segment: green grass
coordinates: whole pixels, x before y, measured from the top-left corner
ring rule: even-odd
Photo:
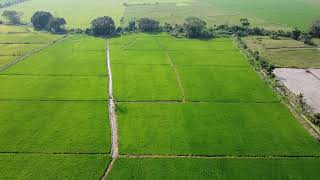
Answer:
[[[112,67],[113,78],[114,94],[116,100],[121,101],[128,101],[159,100],[180,100],[181,97],[177,80],[174,72],[172,68],[168,65],[130,65],[118,65],[114,64]]]
[[[253,36],[251,37],[244,38],[244,41],[249,48],[253,50],[259,51],[261,56],[263,57],[272,64],[278,67],[292,67],[299,68],[316,67],[314,68],[320,67],[320,52],[317,48],[307,45],[303,44],[303,42],[298,41],[290,39],[271,40],[270,38],[258,37]]]
[[[0,152],[19,152],[64,153],[108,153],[110,149],[110,131],[107,112],[107,102],[12,102],[8,101],[6,102],[0,102],[0,124],[2,128],[0,135]]]
[[[210,50],[217,51],[223,51],[221,50],[229,51],[233,51],[238,50],[234,43],[233,43],[232,39],[225,38],[221,38],[209,40],[183,39],[178,39],[174,37],[160,37],[162,38],[158,38],[162,48],[171,51],[179,50],[180,51],[212,51]]]
[[[86,36],[75,35],[23,60],[0,73],[0,126],[3,128],[0,133],[0,179],[99,179],[103,174],[109,161],[110,143],[110,130],[107,109],[107,87],[105,40]],[[38,40],[32,40],[33,44]]]
[[[122,49],[127,50],[139,50],[150,51],[154,51],[161,50],[161,46],[160,48],[159,43],[157,39],[158,38],[146,37],[140,37],[135,39],[133,39],[135,40],[126,45],[122,47],[124,48]]]
[[[273,39],[269,38],[271,37],[257,36],[249,36],[244,38],[243,39],[243,40],[247,45],[249,48],[256,49],[258,50],[262,48],[266,49],[270,49],[289,48],[308,48],[312,47],[312,46],[304,44],[303,42],[287,38]]]
[[[0,33],[25,33],[30,32],[33,30],[29,27],[25,26],[21,26],[7,25],[0,25]]]
[[[131,64],[140,65],[149,64],[158,65],[169,64],[169,61],[167,56],[166,53],[157,51],[144,52],[138,51],[129,51],[121,49],[113,48],[113,46],[111,46],[111,62],[114,64]]]
[[[69,77],[61,76],[43,76],[21,75],[0,75],[0,83],[2,87],[0,90],[0,99],[17,100],[107,100],[107,78],[103,76],[73,76]]]
[[[19,34],[0,34],[0,43],[5,43],[18,44],[22,43],[29,44],[45,44],[58,38],[62,36],[58,35],[57,35],[46,33],[21,33]]]
[[[286,156],[295,156],[320,155],[320,144],[314,139],[307,132],[281,103],[187,103],[183,104],[169,103],[164,103],[160,104],[150,103],[130,104],[122,103],[117,106],[118,111],[119,137],[120,152],[123,154],[158,154],[185,155],[189,154],[198,155],[206,155],[253,156],[267,156],[271,155]]]
[[[55,51],[75,51],[73,50],[82,51],[106,51],[106,44],[105,39],[92,37],[93,36],[81,35],[71,35],[62,41],[51,46],[48,50]]]
[[[94,180],[99,179],[103,174],[106,167],[108,163],[109,159],[108,155],[76,155],[72,154],[64,155],[56,154],[58,155],[34,154],[0,154],[0,175],[1,179],[31,180],[40,179],[53,179]]]
[[[6,44],[0,47],[0,55],[5,56],[20,56],[24,55],[29,52],[33,50],[37,49],[43,46],[43,44]]]
[[[17,57],[11,56],[0,56],[0,67],[8,63],[15,58]]]
[[[147,179],[160,180],[165,179],[172,180],[185,179],[204,180],[208,179],[231,180],[237,179],[238,180],[262,180],[260,179],[269,180],[317,180],[319,177],[318,171],[319,173],[320,159],[202,159],[192,158],[188,159],[178,158],[153,158],[141,159],[120,158],[116,162],[112,172],[111,173],[109,179],[123,179],[140,180]]]
[[[213,52],[185,51],[170,51],[169,54],[170,58],[173,62],[174,64],[179,65],[187,65],[204,66],[208,65],[219,66],[241,66],[245,67],[249,65],[247,61],[244,56],[238,51],[217,51]]]
[[[210,101],[233,102],[273,102],[278,100],[272,91],[257,75],[254,70],[250,67],[224,67],[204,66],[200,67],[188,66],[178,66],[178,70],[181,78],[183,87],[185,92],[186,99],[196,101]]]
[[[42,51],[29,57],[6,70],[2,73],[9,74],[19,74],[50,75],[106,75],[106,53],[102,51],[103,52],[95,52],[73,51],[56,51],[58,52],[50,51],[49,47],[48,49]]]
[[[113,17],[116,23],[118,24],[125,8],[122,5],[124,1],[122,0],[89,0],[91,1],[85,0],[81,1],[75,0],[67,0],[69,1],[61,0],[52,1],[50,0],[32,0],[12,6],[8,8],[4,8],[3,10],[16,10],[23,13],[23,18],[21,19],[25,22],[30,22],[30,19],[35,12],[40,10],[45,11],[50,11],[53,15],[65,18],[67,22],[67,28],[86,28],[90,26],[90,22],[94,19],[100,16],[109,16]]]
[[[265,54],[270,63],[274,64],[279,67],[299,67],[297,68],[315,67],[320,68],[320,50],[316,49],[300,49],[296,50],[292,50],[272,51],[267,51]]]

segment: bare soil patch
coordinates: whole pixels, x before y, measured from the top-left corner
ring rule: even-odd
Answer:
[[[306,102],[311,108],[314,112],[320,113],[320,80],[316,76],[320,77],[320,73],[319,69],[312,69],[307,71],[306,69],[283,68],[282,68],[278,68],[274,70],[274,73],[281,82],[291,91],[295,94],[299,94],[302,93]]]

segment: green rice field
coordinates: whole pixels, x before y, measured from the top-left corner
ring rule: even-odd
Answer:
[[[1,95],[0,100],[0,124],[1,128],[0,149],[0,179],[97,179],[102,176],[109,162],[110,142],[110,129],[108,120],[107,103],[106,53],[100,49],[105,48],[104,40],[97,38],[89,38],[85,36],[71,36],[53,44],[38,53],[33,54],[0,72]],[[65,48],[66,42],[71,49]]]
[[[176,39],[162,34],[156,35],[132,34],[110,40],[114,92],[117,103],[117,111],[120,157],[116,160],[108,179],[236,179],[301,179],[317,179],[320,145],[281,102],[272,90],[257,74],[237,48],[232,39],[225,38],[215,39],[207,41],[199,40]],[[174,93],[176,98],[170,98]]]
[[[189,159],[181,158],[140,158],[136,159],[132,158],[120,158],[115,164],[113,173],[112,171],[109,179],[158,179],[156,180],[165,179],[173,180],[178,179],[216,179],[225,180],[236,179],[240,180],[257,179],[293,180],[303,180],[307,179],[312,180],[317,180],[318,178],[319,165],[320,161],[316,159],[238,159],[209,159],[187,158]]]
[[[0,25],[0,68],[3,67],[11,62],[21,58],[26,55],[31,53],[36,50],[40,49],[57,40],[62,37],[59,35],[55,35],[41,32],[37,33],[32,32],[30,27],[22,26],[4,25]]]
[[[16,0],[0,0],[0,180],[154,180],[320,180],[320,136],[315,125],[303,119],[312,115],[302,116],[301,111],[286,94],[279,93],[278,81],[264,74],[248,54],[249,50],[276,67],[295,68],[312,68],[313,77],[318,79],[316,68],[320,68],[320,38],[310,36],[313,45],[305,43],[312,22],[320,18],[320,0],[270,0],[266,1],[248,0],[75,0],[27,0],[4,7],[3,3]],[[48,20],[49,25],[41,30],[34,30],[31,18],[36,11],[50,12],[53,16],[65,19],[65,32],[55,31],[60,22]],[[175,29],[167,31],[168,27],[145,33],[141,32],[144,28],[138,27],[138,31],[131,31],[127,24],[134,19],[138,25],[138,20],[145,17],[159,21],[161,26],[169,22]],[[109,16],[115,21],[116,31],[105,36],[95,37],[97,29],[91,28],[91,21],[101,16]],[[196,26],[190,28],[196,36],[210,34],[213,38],[191,38],[190,31],[183,22],[190,16],[198,17],[206,22],[207,29]],[[21,18],[21,23],[14,23],[1,14],[7,10],[15,10]],[[296,40],[289,34],[295,28],[301,29],[303,36]],[[239,20],[244,18],[251,23],[247,26]],[[266,34],[265,36],[252,36],[248,34]],[[219,25],[230,26],[226,31]],[[300,106],[304,99],[299,98]]]

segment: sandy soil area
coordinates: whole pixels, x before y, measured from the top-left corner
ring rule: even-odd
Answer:
[[[314,112],[320,113],[320,80],[316,76],[320,76],[320,70],[318,69],[312,69],[308,70],[312,73],[308,73],[305,69],[282,68],[278,68],[274,70],[274,73],[281,82],[289,89],[294,93],[297,94],[303,93],[306,103],[311,107]]]

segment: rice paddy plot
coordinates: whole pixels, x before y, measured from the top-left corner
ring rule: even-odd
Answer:
[[[43,44],[6,44],[0,47],[0,55],[5,56],[20,56],[24,55],[29,52],[33,50],[37,49],[43,46]]]
[[[320,51],[315,47],[303,44],[303,42],[298,41],[290,39],[284,39],[274,40],[269,38],[252,36],[253,37],[244,38],[244,43],[252,50],[260,51],[259,52],[261,56],[272,64],[278,67],[288,67],[301,68],[316,67],[320,67]]]
[[[49,51],[106,51],[106,41],[102,38],[98,38],[90,36],[84,35],[71,35],[62,41],[58,43],[54,44],[47,49]]]
[[[74,76],[70,77],[60,76],[43,76],[21,75],[0,75],[0,83],[2,88],[0,88],[0,99],[15,100],[107,100],[107,87],[106,83],[107,79],[102,76]]]
[[[6,25],[0,25],[0,33],[6,33],[4,34],[10,33],[8,34],[21,33],[27,33],[32,31],[32,28],[27,26],[22,26]]]
[[[209,101],[232,102],[275,102],[279,101],[278,99],[272,91],[257,75],[254,70],[250,67],[225,67],[203,66],[199,67],[189,66],[178,66],[178,70],[181,78],[183,87],[185,92],[186,99],[192,101]]]
[[[277,103],[169,103],[118,103],[119,145],[121,154],[131,154],[189,155],[224,156],[307,156],[320,155],[320,144],[312,137],[308,133],[291,114],[283,104]]]
[[[118,65],[114,64],[112,67],[113,78],[114,94],[117,101],[143,101],[166,100],[180,100],[181,97],[177,80],[175,74],[173,70],[170,66],[162,65],[138,65],[140,66],[132,65]]]
[[[17,44],[45,44],[58,38],[62,36],[58,35],[57,35],[46,33],[20,33],[16,34],[0,34],[0,43]]]
[[[111,45],[111,62],[114,64],[122,64],[141,65],[145,64],[160,65],[168,65],[169,63],[168,57],[167,57],[166,53],[159,51],[142,52],[138,51],[131,51],[121,50],[123,49],[117,50],[115,47],[114,49]]]
[[[265,55],[270,62],[278,67],[291,67],[304,68],[309,67],[320,68],[320,50],[319,50],[315,48],[313,49],[304,49],[284,50],[273,50],[267,51],[266,50]]]
[[[225,38],[221,38],[209,40],[205,40],[187,39],[179,39],[172,37],[159,37],[158,40],[160,43],[162,48],[169,51],[238,51],[238,49],[232,40],[233,39]]]
[[[22,179],[26,180],[43,179],[59,179],[86,180],[90,180],[99,179],[103,174],[106,166],[107,166],[109,159],[108,155],[92,154],[90,155],[68,154],[5,154],[0,154],[0,175],[2,179]]]
[[[17,57],[13,56],[0,56],[0,66],[1,68],[4,64],[5,65],[15,58]]]
[[[109,124],[107,121],[107,106],[105,102],[18,102],[2,101],[0,104],[1,113],[0,114],[0,125],[2,129],[0,133],[0,152],[55,153],[108,153],[110,148],[110,133]]]
[[[170,57],[174,64],[179,65],[201,66],[235,66],[248,67],[249,65],[247,61],[244,56],[238,51],[214,51],[210,52],[188,51],[170,51],[168,53]]]
[[[258,179],[291,180],[317,180],[319,177],[320,163],[320,159],[241,159],[219,159],[185,158],[119,158],[116,162],[112,171],[108,179],[129,179],[133,180],[150,179],[158,180],[165,179],[173,180],[177,179],[193,179],[202,180],[211,179],[228,180],[235,179],[239,180]]]
[[[106,52],[95,52],[73,51],[65,51],[67,52],[60,51],[56,52],[45,50],[43,50],[40,52],[32,55],[16,64],[10,68],[1,73],[8,74],[23,74],[46,75],[106,75]]]
[[[146,51],[159,51],[163,49],[159,46],[159,43],[157,39],[158,38],[151,37],[140,37],[133,40],[133,41],[124,46],[123,47],[124,50],[129,50]]]

